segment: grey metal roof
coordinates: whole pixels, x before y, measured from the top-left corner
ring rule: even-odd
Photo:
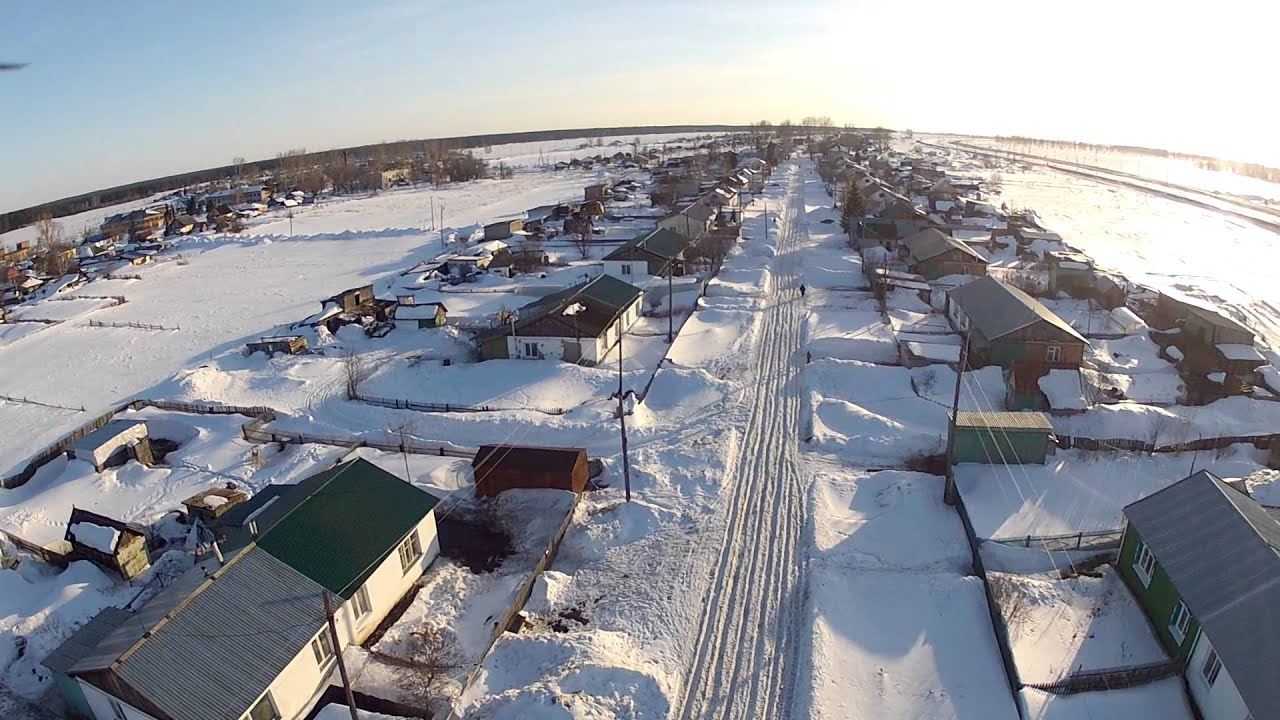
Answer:
[[[1201,625],[1255,717],[1261,717],[1280,706],[1280,685],[1274,676],[1280,664],[1280,524],[1263,506],[1206,471],[1201,471],[1124,508],[1125,515],[1177,589],[1184,603]]]
[[[45,667],[56,672],[66,673],[78,662],[94,652],[101,640],[113,631],[132,615],[129,611],[114,607],[106,607],[85,624],[78,629],[41,662]]]
[[[608,260],[618,260],[631,259],[636,256],[638,250],[652,255],[659,259],[670,259],[679,257],[689,244],[682,235],[667,228],[658,228],[628,242],[616,249],[603,259]]]
[[[956,411],[956,426],[970,428],[987,428],[1009,430],[1032,430],[1052,432],[1053,427],[1047,415],[1041,412],[1023,411],[1018,412],[1010,411]]]
[[[989,276],[988,275],[948,291],[949,298],[961,308],[974,326],[989,340],[994,340],[1041,321],[1049,323],[1083,343],[1088,343],[1077,331],[1038,301],[1021,290]]]
[[[600,275],[588,281],[545,296],[520,308],[518,315],[521,321],[529,317],[549,313],[580,300],[593,301],[616,313],[627,307],[638,297],[644,293],[641,289],[609,275]]]
[[[915,261],[922,262],[936,257],[953,250],[958,250],[985,264],[987,260],[965,243],[934,228],[926,228],[902,240],[903,245],[907,247]]]
[[[126,632],[132,623],[128,621],[102,642],[115,655],[106,672],[176,720],[220,720],[240,717],[325,625],[321,587],[266,552],[252,546],[206,580],[200,568],[193,571],[201,582],[196,591],[153,624],[149,636],[137,637],[135,632]],[[91,683],[105,682],[98,674],[90,673],[83,678]]]

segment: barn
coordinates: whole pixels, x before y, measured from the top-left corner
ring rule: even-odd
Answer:
[[[588,476],[588,457],[584,448],[514,446],[510,445],[486,445],[480,447],[472,464],[476,482],[475,491],[478,496],[494,496],[505,490],[519,488],[547,488],[581,492],[585,489]]]

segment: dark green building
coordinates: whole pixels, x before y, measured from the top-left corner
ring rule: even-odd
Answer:
[[[1046,414],[1035,412],[1005,412],[957,411],[952,463],[1017,464],[1043,464],[1053,442],[1053,428]]]

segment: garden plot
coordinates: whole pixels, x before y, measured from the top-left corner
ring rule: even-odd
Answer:
[[[896,332],[922,335],[933,335],[954,338],[953,343],[959,345],[959,336],[954,331],[945,316],[937,313],[924,313],[898,308],[888,311],[891,326]]]
[[[1136,374],[1104,373],[1082,368],[1081,373],[1086,383],[1086,394],[1090,397],[1096,397],[1099,402],[1112,402],[1112,396],[1118,393],[1120,400],[1147,405],[1171,406],[1176,404],[1185,391],[1185,385],[1176,371],[1171,366],[1167,372],[1156,372]]]
[[[891,328],[884,324],[879,313],[873,311],[841,310],[818,308],[811,312],[807,321],[808,350],[816,357],[860,361],[883,364],[896,364],[898,360],[897,346]]]
[[[1166,661],[1168,656],[1152,632],[1140,606],[1114,569],[1106,564],[1099,569],[1102,577],[1079,576],[1063,579],[1056,573],[1028,575],[989,572],[988,578],[1009,631],[1010,641],[1020,678],[1024,683],[1039,684],[1054,682],[1076,672],[1133,666]]]
[[[905,368],[875,365],[853,361],[821,360],[806,366],[804,377],[812,419],[811,442],[815,449],[833,454],[850,463],[899,465],[911,457],[937,454],[943,450],[948,408],[918,396],[912,386],[912,373]]]
[[[1150,374],[1176,374],[1176,369],[1170,362],[1159,356],[1160,346],[1152,340],[1147,332],[1116,339],[1093,339],[1086,348],[1085,363],[1102,372],[1131,375]]]
[[[1004,409],[1005,385],[1001,368],[994,366],[964,372],[959,398],[959,410],[999,411]],[[937,366],[910,369],[914,389],[921,397],[949,410],[955,397],[956,371],[948,367]]]
[[[1125,328],[1118,323],[1108,310],[1099,307],[1090,301],[1070,298],[1039,298],[1041,303],[1082,335],[1089,337],[1097,335],[1116,335],[1125,333]]]
[[[981,580],[964,574],[969,554],[959,519],[941,500],[941,478],[916,473],[884,472],[852,478],[838,468],[816,477],[810,495],[812,536],[805,605],[813,665],[801,687],[805,718],[982,718],[994,720],[1017,717],[991,629]]]
[[[983,538],[1012,538],[1116,530],[1122,526],[1122,508],[1189,475],[1193,454],[1163,454],[1097,453],[1066,449],[1049,457],[1045,465],[991,465],[966,463],[955,466],[955,477],[977,535]],[[1195,470],[1205,469],[1225,479],[1246,477],[1263,470],[1253,446],[1237,445],[1220,453],[1200,452],[1196,458]]]
[[[1176,676],[1142,686],[1068,695],[1057,695],[1031,688],[1023,688],[1021,694],[1033,720],[1089,720],[1095,718],[1124,718],[1128,720],[1193,720],[1195,716],[1187,699],[1182,680]]]

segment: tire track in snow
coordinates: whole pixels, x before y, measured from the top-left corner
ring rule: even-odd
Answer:
[[[800,609],[794,595],[800,586],[797,546],[804,513],[797,459],[799,402],[796,359],[799,351],[804,313],[794,269],[794,254],[801,238],[804,171],[794,166],[790,173],[784,229],[773,266],[775,277],[756,348],[756,387],[735,468],[735,483],[727,492],[732,492],[717,572],[707,593],[677,718],[784,718],[790,711],[790,676],[795,672],[795,622]]]

